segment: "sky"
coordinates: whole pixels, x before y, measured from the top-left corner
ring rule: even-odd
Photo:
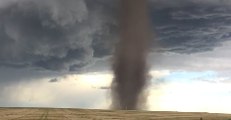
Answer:
[[[118,1],[108,0],[31,0],[0,0],[0,106],[5,107],[60,107],[108,109],[111,102],[110,89],[110,85],[113,78],[111,67],[114,47],[119,38],[119,34],[118,16],[119,6]],[[231,101],[231,37],[231,0],[149,0],[149,12],[153,37],[150,47],[150,53],[148,57],[149,71],[151,77],[149,86],[146,87],[148,97],[147,106],[147,110],[170,111],[216,112],[221,113],[231,113],[231,104],[228,103]]]

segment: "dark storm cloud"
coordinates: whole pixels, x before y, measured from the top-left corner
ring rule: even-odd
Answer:
[[[65,1],[61,0],[9,0],[0,0],[0,67],[20,68],[33,67],[51,70],[80,71],[84,68],[89,68],[98,63],[100,59],[103,59],[111,54],[113,50],[113,44],[118,38],[118,23],[116,15],[119,7],[117,3],[113,0],[108,1],[102,0],[69,0]],[[159,42],[160,46],[159,51],[168,51],[188,54],[212,50],[223,42],[228,40],[231,35],[230,9],[231,3],[229,0],[156,0],[150,0],[150,14],[152,17],[152,23],[156,38]],[[156,46],[154,42],[152,46]]]
[[[13,82],[19,82],[23,81],[34,80],[48,78],[54,78],[65,75],[65,73],[63,73],[52,71],[42,70],[38,70],[23,68],[18,69],[6,67],[1,67],[0,70],[0,85],[1,85],[5,86],[2,84],[9,84]]]
[[[230,21],[231,17],[230,11],[231,12],[230,6],[225,5],[220,3],[215,5],[216,1],[214,0],[210,1],[203,1],[195,0],[197,1],[189,0],[183,0],[185,1],[178,0],[174,0],[174,3],[166,0],[162,1],[157,0],[153,0],[154,4],[160,2],[157,7],[152,7],[151,16],[152,14],[152,20],[154,25],[157,38],[159,41],[161,46],[161,50],[174,52],[181,53],[187,53],[187,54],[199,52],[209,51],[218,46],[223,42],[228,40],[231,36],[231,29],[230,31],[231,23]],[[206,3],[208,4],[201,4]]]
[[[54,83],[60,81],[56,78],[52,78],[54,79],[49,80],[49,82]]]
[[[93,58],[100,57],[108,55],[111,50],[110,44],[110,40],[112,40],[114,35],[112,33],[112,26],[115,26],[115,21],[113,13],[107,13],[113,10],[113,5],[110,6],[108,2],[103,3],[112,9],[106,11],[102,2],[93,1],[95,2],[80,0],[77,1],[73,0],[64,1],[60,0],[44,0],[40,1],[26,0],[14,2],[0,9],[0,66],[21,68],[26,67],[37,67],[52,70],[70,70],[72,71],[85,66],[91,62]],[[116,27],[113,28],[115,32]]]

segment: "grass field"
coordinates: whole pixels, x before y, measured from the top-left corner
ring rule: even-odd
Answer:
[[[0,108],[0,120],[231,120],[231,115],[227,114],[202,113],[184,112],[171,112],[151,111],[125,111],[121,110],[117,111],[107,110],[101,110],[79,109],[63,109],[43,108]]]

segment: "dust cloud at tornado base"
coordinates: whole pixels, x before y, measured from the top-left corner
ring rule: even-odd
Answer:
[[[112,106],[111,104],[112,109],[125,109],[129,110],[136,109],[142,109],[145,105],[146,101],[146,97],[144,89],[145,89],[147,84],[148,78],[148,71],[147,66],[146,59],[148,52],[148,46],[150,38],[149,20],[148,16],[147,0],[120,0],[121,5],[120,18],[120,39],[116,47],[113,60],[113,65],[114,77],[113,81],[111,85],[112,91]]]

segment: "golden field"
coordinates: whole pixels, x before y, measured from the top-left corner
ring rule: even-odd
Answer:
[[[71,109],[67,108],[63,109],[53,108],[0,108],[0,120],[231,120],[231,115],[229,114],[223,114],[207,113],[197,112],[199,113],[193,112],[177,112],[157,111],[137,111],[115,110],[107,110],[85,109]]]

